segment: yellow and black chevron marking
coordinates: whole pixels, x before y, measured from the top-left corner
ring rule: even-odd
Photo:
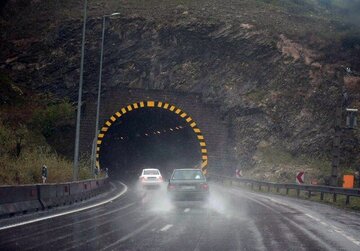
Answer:
[[[187,114],[180,109],[175,106],[168,103],[163,102],[159,101],[160,102],[152,101],[141,101],[143,102],[134,103],[122,108],[108,119],[104,124],[98,136],[97,142],[96,155],[96,167],[100,168],[99,158],[99,154],[102,141],[106,133],[114,122],[128,112],[134,111],[134,110],[147,107],[150,108],[161,108],[175,113],[178,115],[188,123],[195,133],[199,142],[201,148],[202,158],[201,168],[203,173],[206,174],[207,172],[208,156],[205,139],[200,130],[197,126],[196,122]]]

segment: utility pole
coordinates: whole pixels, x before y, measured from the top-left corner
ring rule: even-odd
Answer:
[[[97,145],[97,137],[99,133],[98,125],[99,123],[100,110],[101,96],[102,76],[103,61],[104,53],[104,44],[105,34],[106,18],[116,16],[121,14],[117,12],[116,12],[109,15],[104,15],[102,19],[102,31],[101,48],[100,55],[99,76],[98,86],[97,107],[96,115],[95,130],[95,134],[93,143],[92,156],[92,171],[93,173],[96,167],[96,159],[97,159],[96,155],[97,149],[96,151]]]
[[[79,160],[79,145],[80,131],[81,109],[82,98],[83,76],[84,55],[85,39],[86,22],[87,18],[87,0],[84,0],[84,19],[83,23],[82,40],[81,56],[80,73],[79,91],[78,96],[77,114],[76,127],[75,148],[74,158],[73,175],[73,181],[77,181],[78,179],[79,168],[78,164]]]
[[[332,158],[333,157],[332,163],[332,167],[330,183],[331,186],[337,186],[338,184],[338,173],[340,162],[340,156],[341,148],[340,150],[341,142],[341,135],[342,131],[341,127],[342,117],[342,105],[336,109],[335,124],[335,132],[333,142]]]

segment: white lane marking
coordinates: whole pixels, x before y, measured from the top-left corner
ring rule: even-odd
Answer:
[[[110,249],[111,248],[122,242],[123,242],[136,235],[144,230],[152,224],[158,219],[156,217],[145,224],[141,226],[141,227],[126,235],[117,241],[101,249],[102,250]]]
[[[169,224],[165,226],[161,229],[159,230],[162,232],[164,232],[170,229],[173,225],[171,224]]]
[[[344,231],[332,225],[328,224],[313,216],[309,214],[305,214],[305,215],[314,220],[320,223],[325,226],[329,227],[330,229],[328,230],[333,231],[334,231],[350,241],[355,244],[355,245],[360,246],[360,241],[356,239],[351,236],[347,235]]]
[[[26,221],[18,223],[0,227],[0,231],[3,230],[12,228],[29,224],[54,218],[70,214],[82,211],[96,207],[109,203],[118,198],[127,192],[128,188],[124,183],[120,182],[124,187],[124,189],[118,194],[109,199],[99,203],[84,207],[77,209],[72,210],[57,214],[47,216],[38,218],[33,220]]]
[[[190,208],[187,208],[183,211],[186,213],[190,211]]]

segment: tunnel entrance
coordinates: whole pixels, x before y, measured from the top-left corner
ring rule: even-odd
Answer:
[[[123,108],[107,121],[99,134],[97,150],[97,167],[108,168],[111,177],[126,179],[136,179],[144,168],[155,168],[159,169],[165,178],[168,178],[174,168],[201,168],[206,173],[207,156],[206,145],[200,131],[191,117],[176,107],[160,102],[151,102],[142,102]]]

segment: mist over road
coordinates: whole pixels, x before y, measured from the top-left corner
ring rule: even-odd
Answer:
[[[128,185],[128,191],[119,198],[109,203],[87,210],[0,231],[0,250],[7,250],[360,250],[360,244],[359,234],[360,228],[360,214],[352,212],[346,212],[342,210],[318,203],[273,195],[263,195],[236,188],[223,187],[216,184],[210,183],[211,197],[208,204],[197,202],[181,202],[171,203],[166,197],[165,187],[158,190],[141,190],[135,185]],[[121,183],[115,183],[119,191],[123,190]]]

